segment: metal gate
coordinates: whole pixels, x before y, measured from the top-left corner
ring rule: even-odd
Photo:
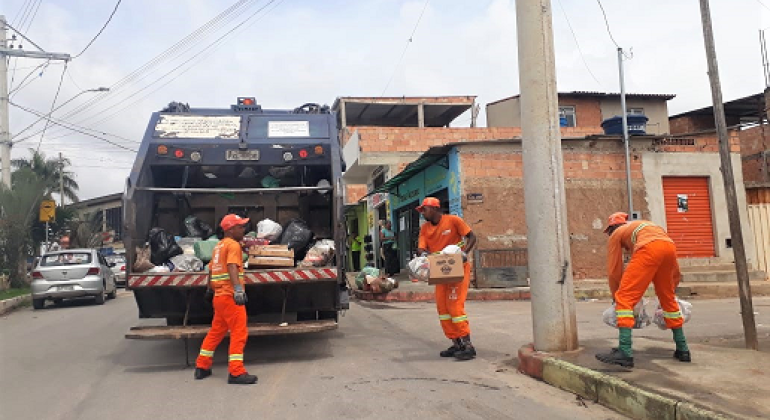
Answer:
[[[662,177],[667,231],[676,244],[678,258],[706,258],[715,256],[715,241],[713,225],[709,183],[709,177]]]
[[[527,264],[528,254],[526,248],[513,248],[511,249],[504,249],[476,250],[474,253],[474,284],[478,288],[528,287],[528,271]]]
[[[757,255],[757,269],[765,272],[768,280],[770,280],[770,188],[764,189],[748,190],[747,193],[749,221],[754,235]]]

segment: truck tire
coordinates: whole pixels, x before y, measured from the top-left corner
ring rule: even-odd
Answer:
[[[33,308],[36,310],[44,309],[45,305],[45,299],[34,299],[32,300]]]

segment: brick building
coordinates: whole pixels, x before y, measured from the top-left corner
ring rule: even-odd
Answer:
[[[599,127],[605,119],[622,114],[619,94],[612,93],[574,91],[558,93],[559,109],[565,127]],[[627,94],[627,112],[631,115],[644,115],[648,117],[647,130],[648,134],[660,135],[669,133],[669,127],[667,101],[673,99],[676,95],[662,94]],[[520,114],[520,96],[516,95],[490,103],[486,106],[487,118],[487,126],[492,127],[521,127]]]
[[[524,214],[524,203],[521,140],[518,134],[501,141],[452,141],[431,148],[417,160],[376,190],[390,193],[392,222],[398,233],[400,256],[405,262],[414,250],[420,220],[413,209],[424,196],[437,196],[447,211],[462,216],[472,227],[478,236],[480,250],[523,248],[527,245],[527,229]],[[632,156],[631,177],[635,209],[641,211],[641,216],[667,227],[678,244],[681,264],[690,274],[733,262],[716,138],[713,134],[686,137],[636,136],[632,138]],[[563,132],[564,169],[573,267],[575,279],[603,278],[606,274],[606,236],[602,233],[608,214],[627,208],[624,147],[620,138],[615,136],[591,135],[570,136]],[[740,164],[737,133],[732,131],[734,162]],[[749,258],[754,261],[754,247],[748,247]],[[738,199],[746,202],[741,188]]]

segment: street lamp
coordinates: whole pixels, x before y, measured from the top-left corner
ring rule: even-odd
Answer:
[[[96,88],[88,89],[80,92],[58,106],[46,114],[42,116],[37,120],[14,135],[11,139],[18,137],[22,133],[28,130],[35,125],[40,121],[44,119],[48,119],[55,112],[85,93],[94,92],[107,92],[111,89],[107,87],[100,87]]]

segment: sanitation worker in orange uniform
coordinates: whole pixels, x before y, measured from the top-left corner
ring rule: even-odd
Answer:
[[[676,255],[676,247],[663,228],[651,222],[642,220],[628,222],[628,213],[615,213],[610,216],[608,226],[604,231],[609,235],[608,252],[608,263],[609,285],[616,303],[616,313],[619,332],[619,347],[613,349],[608,353],[595,355],[597,359],[605,363],[629,367],[634,367],[632,348],[632,329],[635,323],[633,310],[652,282],[663,310],[667,328],[672,330],[676,348],[673,357],[682,362],[691,362],[691,356],[683,331],[684,320],[677,302],[675,292],[681,277]],[[623,269],[623,250],[633,253],[627,268]]]
[[[243,351],[248,338],[247,315],[245,307],[247,300],[244,290],[243,279],[244,275],[242,251],[240,243],[244,236],[246,225],[250,220],[231,213],[223,218],[221,225],[225,236],[214,249],[210,264],[209,285],[207,292],[207,300],[213,298],[214,316],[211,327],[202,344],[199,356],[196,362],[195,379],[204,379],[212,374],[211,368],[214,352],[229,330],[230,332],[229,365],[228,384],[253,384],[257,382],[257,376],[248,374],[243,363]]]
[[[467,261],[467,253],[473,249],[477,240],[471,229],[460,217],[452,215],[446,215],[441,211],[439,200],[433,197],[427,197],[417,209],[423,216],[427,222],[421,228],[419,237],[418,252],[421,256],[441,252],[447,245],[457,245],[467,238],[463,248],[464,270],[464,278],[461,282],[436,285],[435,292],[437,310],[442,328],[446,337],[453,341],[453,345],[446,350],[440,352],[440,357],[454,357],[459,360],[469,360],[475,358],[476,352],[471,340],[469,324],[464,307],[470,282],[470,265]]]

